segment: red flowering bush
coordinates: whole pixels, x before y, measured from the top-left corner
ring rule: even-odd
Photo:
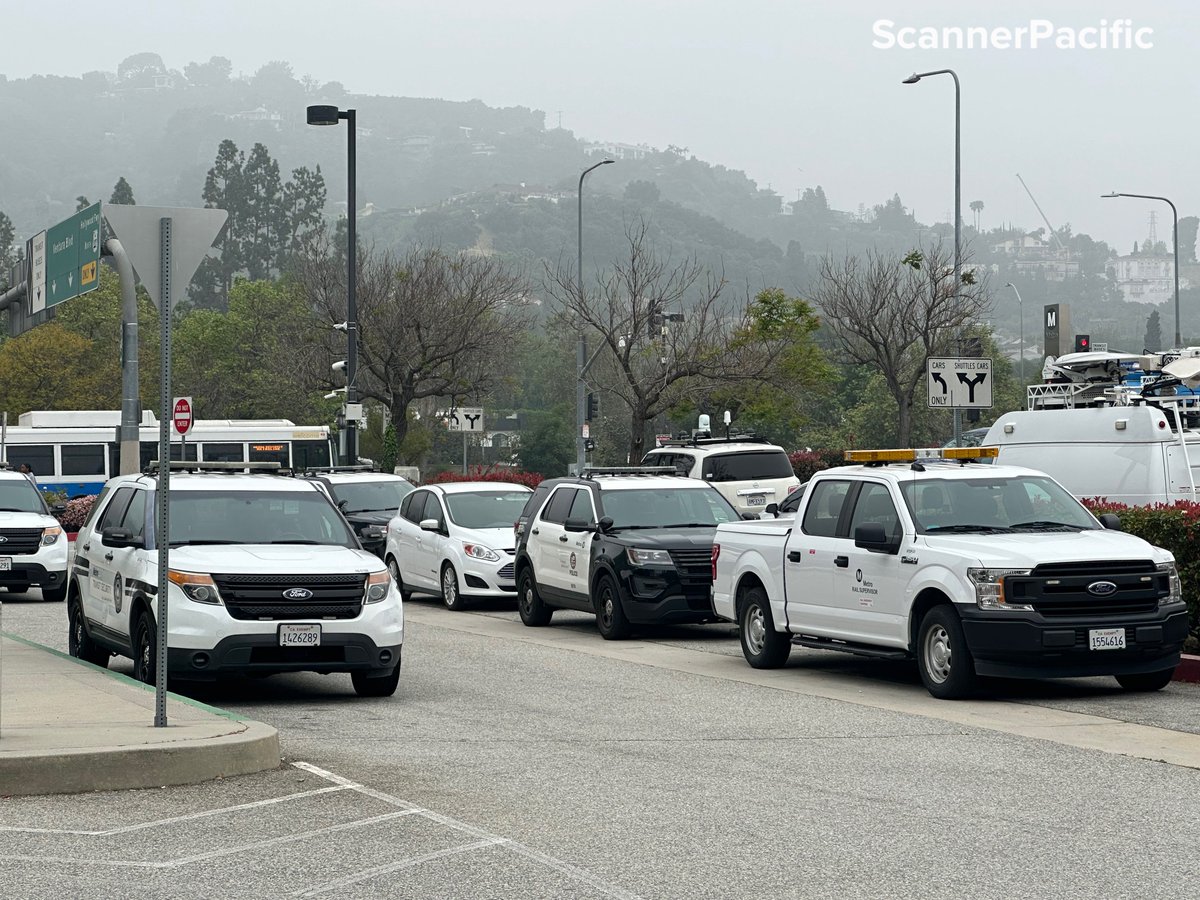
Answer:
[[[466,474],[455,472],[442,472],[428,479],[423,483],[430,484],[452,482],[471,482],[476,481],[510,483],[522,485],[534,489],[545,477],[538,473],[532,473],[506,468],[476,466],[470,466]]]
[[[61,526],[66,532],[78,532],[87,518],[98,495],[85,495],[69,500],[64,511],[55,515]]]
[[[812,450],[796,451],[789,455],[789,460],[797,478],[803,483],[808,481],[816,473],[825,469],[846,464],[842,451],[827,449]]]

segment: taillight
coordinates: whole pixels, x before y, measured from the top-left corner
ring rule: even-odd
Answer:
[[[717,563],[720,553],[720,546],[721,545],[714,543],[711,554],[711,569],[712,579],[715,584]]]

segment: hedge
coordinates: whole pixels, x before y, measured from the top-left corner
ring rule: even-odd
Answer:
[[[808,481],[818,472],[828,468],[845,465],[844,454],[839,450],[823,449],[798,451],[789,454],[789,460],[796,477],[803,483]]]
[[[470,466],[466,474],[455,472],[441,472],[428,479],[423,483],[430,484],[453,482],[472,482],[476,481],[508,483],[523,485],[532,489],[536,487],[544,478],[542,474],[524,472],[512,469],[477,466]]]

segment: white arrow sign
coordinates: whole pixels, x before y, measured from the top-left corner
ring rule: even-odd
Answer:
[[[992,408],[992,383],[991,358],[928,358],[927,362],[928,398],[930,408]]]

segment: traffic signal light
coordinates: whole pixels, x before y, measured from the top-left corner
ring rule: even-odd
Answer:
[[[584,438],[584,448],[586,452],[591,452],[595,450],[596,444],[594,439],[590,438]]]
[[[586,417],[587,421],[592,421],[597,419],[599,415],[599,399],[597,394],[593,392],[589,392],[587,396],[587,412]]]
[[[1089,334],[1076,334],[1074,348],[1075,352],[1087,352],[1091,349],[1090,338]]]

